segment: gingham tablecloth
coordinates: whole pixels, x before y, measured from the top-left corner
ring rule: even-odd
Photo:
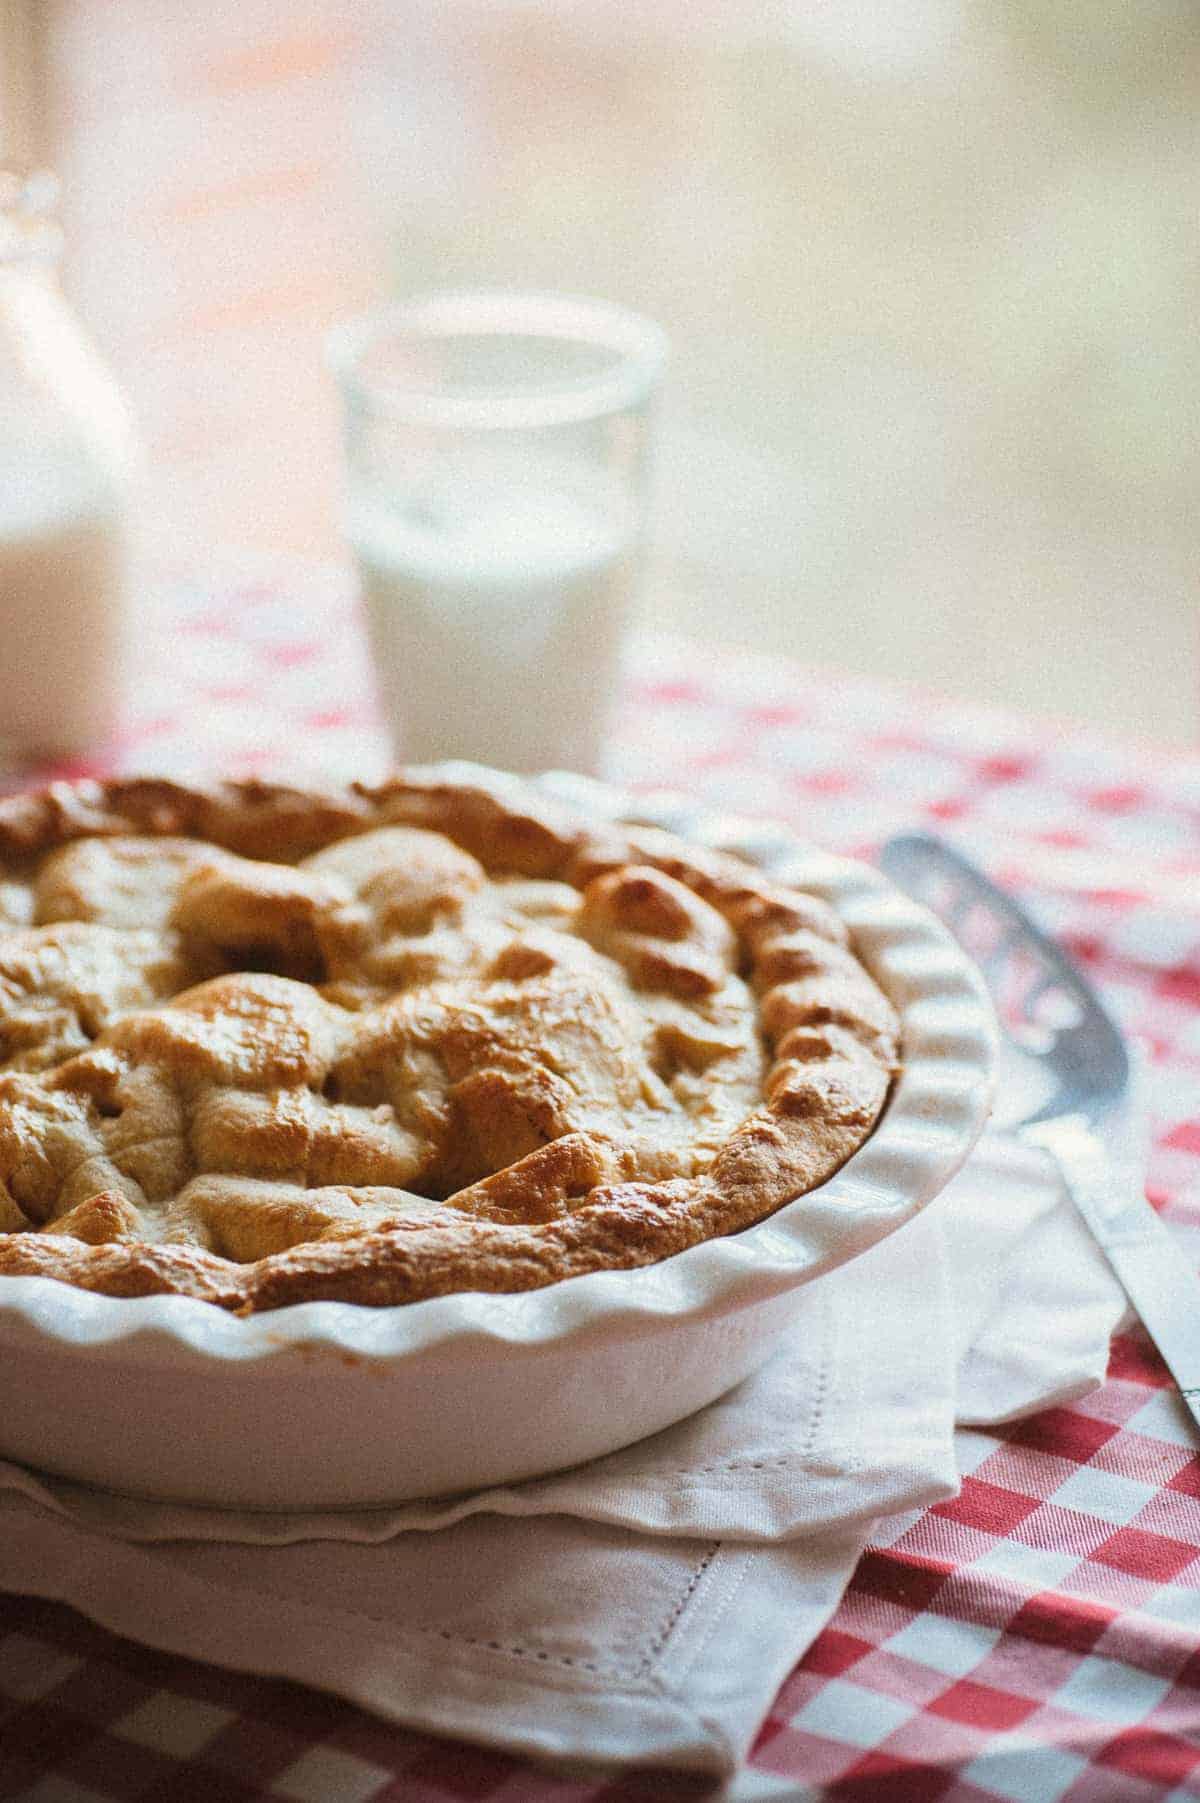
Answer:
[[[1115,1342],[1107,1385],[1073,1408],[1051,1410],[1000,1433],[974,1433],[960,1497],[892,1524],[864,1559],[838,1612],[784,1686],[761,1732],[741,1794],[770,1795],[772,1773],[829,1798],[895,1803],[1200,1798],[1200,1441],[1146,1338],[1136,1330]],[[1154,1150],[1148,1191],[1194,1266],[1200,1266],[1200,758],[1162,759],[1085,733],[796,665],[646,637],[633,647],[610,775],[641,785],[678,784],[722,807],[781,819],[834,848],[866,853],[892,830],[932,821],[1020,891],[1098,980],[1125,1025],[1148,1049]],[[695,1785],[657,1773],[606,1779],[552,1775],[510,1758],[415,1736],[292,1684],[219,1671],[134,1646],[54,1603],[0,1596],[0,1795],[58,1803],[179,1803],[271,1796],[335,1803],[603,1803],[699,1795]],[[272,563],[208,581],[164,579],[139,632],[136,691],[127,731],[98,769],[376,774],[387,766],[350,586],[338,574]]]

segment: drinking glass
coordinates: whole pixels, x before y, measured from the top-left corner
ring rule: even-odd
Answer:
[[[398,755],[410,763],[460,757],[524,772],[555,766],[595,773],[599,768],[644,534],[651,408],[666,357],[666,337],[650,320],[607,303],[545,294],[458,292],[430,295],[341,325],[331,337],[331,359],[343,400],[347,480],[345,528],[357,562],[379,689]]]
[[[119,716],[131,601],[130,552],[139,463],[133,422],[115,380],[93,347],[58,284],[62,236],[57,220],[58,183],[48,174],[0,170],[0,769],[19,768],[38,759],[86,756],[113,732]]]

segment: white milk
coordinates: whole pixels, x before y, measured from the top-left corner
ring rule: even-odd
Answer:
[[[553,766],[595,771],[616,681],[634,564],[632,538],[563,485],[517,483],[510,477],[406,506],[375,495],[358,496],[351,505],[347,531],[357,555],[379,688],[401,758],[419,763],[457,755],[523,772]]]
[[[19,760],[41,755],[65,755],[95,746],[114,726],[118,702],[126,576],[125,509],[117,489],[105,482],[88,458],[65,443],[26,438],[0,413],[0,757]]]

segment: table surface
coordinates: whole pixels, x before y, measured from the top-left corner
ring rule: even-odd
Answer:
[[[1200,1797],[1200,1441],[1146,1337],[1134,1330],[1115,1341],[1107,1384],[1082,1401],[970,1439],[960,1496],[883,1526],[832,1620],[784,1685],[759,1735],[740,1795],[771,1795],[773,1774],[839,1799],[1039,1802]],[[1169,758],[909,690],[660,638],[633,646],[609,774],[640,785],[674,784],[729,810],[779,818],[831,848],[868,853],[887,833],[925,821],[950,836],[1020,892],[1086,967],[1148,1054],[1152,1144],[1148,1191],[1194,1266],[1200,1263],[1200,759]],[[408,1803],[595,1803],[704,1794],[692,1781],[636,1772],[604,1780],[543,1772],[523,1761],[410,1733],[294,1684],[217,1670],[128,1643],[55,1602],[0,1596],[0,1795],[52,1803],[268,1796],[350,1803],[401,1797]],[[264,563],[208,580],[164,578],[141,634],[128,729],[91,770],[377,775],[387,764],[351,591],[336,572]]]

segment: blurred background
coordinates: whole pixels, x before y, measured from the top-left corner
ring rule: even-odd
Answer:
[[[50,162],[64,177],[70,294],[134,400],[151,456],[156,554],[183,561],[224,545],[339,557],[336,399],[321,362],[325,328],[350,308],[444,284],[541,286],[608,297],[659,317],[675,344],[658,448],[654,543],[641,609],[652,625],[983,697],[1172,743],[1195,743],[1200,712],[1198,429],[1200,418],[1200,10],[1185,0],[732,0],[207,0],[0,0],[0,143],[4,157]]]

